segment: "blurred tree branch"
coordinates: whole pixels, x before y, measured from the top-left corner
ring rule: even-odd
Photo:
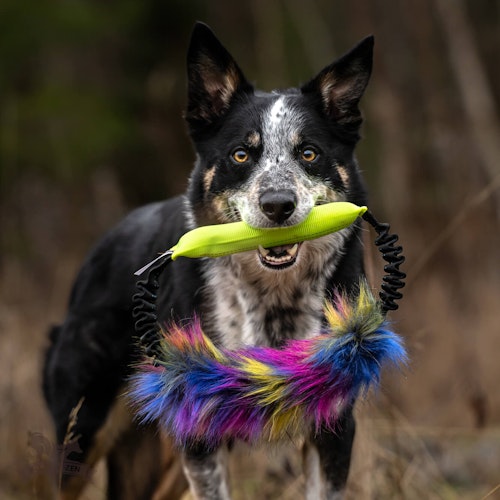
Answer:
[[[437,0],[435,4],[438,12],[440,21],[445,34],[449,50],[451,63],[454,70],[473,137],[477,146],[477,154],[490,182],[492,182],[500,172],[500,125],[493,96],[485,70],[481,62],[471,28],[464,10],[463,0]],[[495,192],[494,196],[497,218],[500,221],[500,192]]]

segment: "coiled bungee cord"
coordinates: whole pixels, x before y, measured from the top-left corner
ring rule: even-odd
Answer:
[[[402,246],[395,246],[399,238],[397,234],[390,234],[390,225],[387,223],[381,223],[377,221],[371,212],[367,211],[361,217],[375,229],[378,236],[375,240],[375,244],[381,253],[383,258],[388,263],[383,267],[387,274],[382,279],[381,290],[379,294],[381,302],[380,307],[384,314],[391,310],[398,310],[398,304],[394,301],[402,299],[403,295],[399,290],[405,286],[404,280],[407,275],[399,269],[406,259],[402,254]]]
[[[148,271],[146,279],[137,282],[138,292],[133,296],[136,333],[146,358],[132,377],[129,397],[140,421],[155,421],[181,445],[197,442],[216,447],[223,441],[236,438],[248,441],[278,439],[300,433],[309,424],[318,429],[323,425],[334,426],[343,405],[352,403],[359,394],[378,383],[382,364],[400,365],[406,363],[406,353],[401,338],[390,330],[385,318],[388,311],[397,309],[396,301],[401,299],[405,275],[399,268],[404,261],[401,246],[396,246],[398,236],[390,233],[390,225],[378,222],[366,208],[344,203],[331,203],[314,208],[309,218],[298,226],[276,230],[258,230],[233,222],[236,236],[229,244],[228,233],[218,226],[199,228],[189,232],[176,245],[136,273]],[[326,329],[316,333],[310,338],[289,341],[281,348],[245,346],[234,351],[215,346],[203,332],[199,319],[195,317],[188,326],[168,325],[165,330],[158,325],[156,300],[159,288],[159,278],[168,263],[180,256],[218,256],[256,248],[262,239],[255,231],[263,231],[266,248],[316,238],[351,225],[360,216],[373,226],[378,235],[375,243],[386,263],[379,301],[374,298],[365,281],[360,282],[359,296],[353,298],[339,293],[331,303],[325,305]]]
[[[171,260],[171,252],[163,254],[163,257],[152,265],[149,270],[146,279],[137,281],[136,286],[138,291],[132,298],[134,306],[132,315],[135,320],[135,329],[139,342],[146,356],[154,358],[157,353],[157,347],[160,340],[160,335],[158,322],[156,301],[158,296],[159,284],[159,278],[166,266]]]

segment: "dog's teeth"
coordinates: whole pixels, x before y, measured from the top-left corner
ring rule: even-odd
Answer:
[[[286,245],[268,248],[265,248],[261,246],[258,247],[258,251],[263,262],[265,262],[272,266],[278,266],[291,263],[295,261],[301,243],[297,243],[293,245]]]
[[[263,257],[267,257],[269,254],[270,252],[271,251],[259,245],[258,249],[260,253]]]
[[[290,257],[295,257],[298,251],[299,246],[297,242],[296,245],[295,243],[289,251],[288,249],[288,255],[289,253]]]

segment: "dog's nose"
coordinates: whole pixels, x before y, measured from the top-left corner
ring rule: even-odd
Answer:
[[[291,190],[279,190],[273,191],[267,191],[262,194],[259,201],[261,210],[270,220],[276,223],[281,224],[292,215],[295,210],[297,203],[296,195]]]

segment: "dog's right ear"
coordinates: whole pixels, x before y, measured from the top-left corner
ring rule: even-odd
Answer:
[[[195,26],[192,34],[187,56],[188,82],[188,102],[186,114],[186,119],[192,133],[212,124],[223,117],[236,95],[243,92],[250,92],[254,90],[247,81],[233,58],[220,42],[208,26],[198,21]]]

